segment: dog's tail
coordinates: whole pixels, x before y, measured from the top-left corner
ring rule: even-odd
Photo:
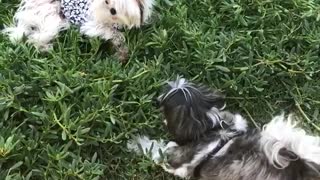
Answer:
[[[311,168],[319,172],[320,162],[320,141],[319,137],[312,136],[307,134],[303,129],[299,128],[294,120],[295,117],[291,114],[287,117],[283,114],[273,118],[272,121],[265,125],[261,134],[261,146],[270,163],[277,168],[282,169],[286,168],[291,162],[296,161],[300,159],[306,162],[308,166],[312,166]]]

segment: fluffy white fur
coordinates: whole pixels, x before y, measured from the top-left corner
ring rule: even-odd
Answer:
[[[158,141],[156,140],[151,140],[149,137],[145,136],[135,136],[134,138],[127,143],[127,148],[132,151],[137,152],[135,153],[146,155],[146,156],[151,155],[151,159],[156,163],[160,163],[161,159],[161,155],[160,153],[165,151],[168,148],[174,146],[176,146],[176,144],[170,144],[170,143],[166,146],[162,139]]]
[[[306,134],[305,130],[299,128],[294,120],[294,116],[292,114],[287,117],[283,114],[273,118],[272,121],[265,125],[262,132],[261,145],[264,151],[268,158],[269,162],[279,169],[282,169],[286,167],[290,164],[290,160],[281,156],[278,151],[282,148],[285,148],[293,152],[303,159],[320,165],[320,141],[319,137],[310,136]],[[275,161],[277,164],[276,166]]]
[[[234,121],[234,129],[236,129],[238,131],[246,132],[248,128],[247,121],[247,120],[243,118],[240,114],[235,114]]]
[[[4,29],[3,33],[7,34],[12,42],[20,42],[25,35],[27,38],[27,42],[31,43],[41,50],[48,50],[51,46],[50,42],[57,36],[59,32],[70,27],[69,22],[60,16],[60,10],[61,2],[56,0],[22,0],[18,9],[14,17],[14,23]],[[108,4],[105,0],[87,0],[92,2],[89,10],[88,21],[80,27],[80,32],[90,37],[100,37],[106,40],[113,39],[114,44],[119,47],[124,41],[124,37],[120,32],[116,32],[113,28],[114,23],[122,27],[132,28],[133,27],[140,27],[142,23],[146,22],[151,15],[154,0],[107,0]],[[111,15],[110,11],[111,7],[115,9],[117,13],[116,15]],[[143,17],[141,17],[141,12],[140,8],[142,4],[143,10]],[[126,48],[120,49],[126,51]]]
[[[217,109],[215,107],[213,108],[209,111],[206,113],[207,117],[211,120],[212,124],[212,127],[214,127],[218,124],[222,127],[221,123],[223,122],[220,121],[219,114],[215,113],[217,112]]]
[[[7,27],[3,32],[9,35],[10,40],[15,43],[21,41],[24,36],[27,36],[27,42],[33,44],[37,47],[43,50],[46,50],[50,48],[50,41],[55,38],[58,32],[69,27],[69,23],[61,18],[59,14],[60,8],[60,1],[44,0],[22,0],[19,8],[14,16],[14,20],[15,24]]]
[[[126,25],[129,28],[136,27],[140,27],[141,25],[140,8],[139,10],[138,3],[140,3],[144,7],[143,18],[142,16],[143,22],[144,22],[148,20],[150,18],[154,1],[152,0],[109,0],[109,4],[105,4],[105,0],[94,0],[92,6],[91,11],[93,21],[94,19],[99,25],[100,23],[104,24],[105,22],[114,23],[118,23]],[[106,9],[110,10],[110,8],[115,8],[117,11],[117,19],[116,19],[107,11],[109,13],[106,13]]]
[[[186,99],[189,97],[191,97],[191,95],[188,89],[186,88],[189,87],[190,87],[188,81],[184,78],[180,78],[178,77],[176,81],[171,81],[167,82],[168,84],[171,88],[171,89],[168,93],[163,96],[161,96],[157,99],[161,100],[159,99],[165,99],[172,94],[178,90],[182,90]],[[187,94],[188,92],[188,96]]]

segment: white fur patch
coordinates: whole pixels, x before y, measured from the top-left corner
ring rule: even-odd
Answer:
[[[168,123],[166,119],[164,119],[163,122],[166,126]]]
[[[3,29],[3,33],[7,34],[12,42],[19,42],[24,36],[28,36],[28,42],[33,44],[41,50],[48,50],[50,47],[50,41],[57,36],[60,31],[69,27],[69,23],[60,17],[60,1],[44,0],[22,0],[20,6],[17,11],[14,17],[14,21],[17,23]]]
[[[179,145],[176,143],[177,142],[171,141],[165,146],[165,150],[169,149],[168,148],[176,147]]]
[[[221,111],[225,109],[227,105],[225,102],[224,104],[219,110]]]
[[[151,155],[151,159],[156,163],[159,163],[161,160],[161,156],[160,151],[163,152],[164,152],[167,147],[166,147],[164,141],[163,143],[163,140],[156,141],[158,140],[151,140],[149,137],[145,136],[137,136],[135,137],[127,143],[127,148],[130,150],[140,154],[147,155],[148,157],[149,153]],[[177,145],[175,144],[170,144],[173,145]]]
[[[187,97],[192,97],[191,94],[187,88],[188,86],[189,88],[188,81],[184,78],[179,78],[179,77],[175,80],[177,81],[169,81],[168,84],[171,88],[170,91],[161,97],[162,99],[163,100],[167,98],[169,96],[174,93],[178,90],[181,90],[184,94],[185,99],[189,98]]]
[[[176,81],[171,81],[167,83],[171,86],[171,88],[175,89],[179,89],[184,88],[187,83],[188,83],[186,79],[184,78],[180,78],[178,77]]]
[[[221,128],[222,127],[220,120],[220,115],[219,117],[218,110],[214,107],[209,110],[211,111],[206,112],[207,117],[211,120],[212,124],[212,127],[214,127],[218,124],[220,124]]]
[[[102,26],[103,24],[108,23],[110,24],[115,23],[128,27],[129,29],[133,27],[139,27],[143,24],[141,24],[141,19],[142,19],[144,23],[146,21],[150,18],[152,11],[154,3],[154,0],[139,0],[139,1],[143,7],[143,17],[141,17],[140,9],[139,4],[137,0],[108,0],[108,4],[105,3],[105,0],[94,0],[92,4],[92,8],[90,9],[91,13],[90,13],[95,21]],[[110,13],[110,9],[113,8],[117,11],[116,15],[111,15]]]
[[[89,22],[85,22],[80,28],[80,31],[81,33],[86,35],[90,37],[100,37],[106,40],[112,39],[113,35],[112,29],[110,27],[103,25],[100,24],[94,21],[87,21]]]
[[[319,137],[315,137],[307,134],[303,129],[296,127],[297,123],[293,119],[293,115],[289,115],[286,119],[283,113],[282,115],[274,117],[271,122],[264,126],[262,133],[261,144],[261,146],[268,158],[270,163],[276,167],[281,169],[286,167],[291,163],[287,158],[283,157],[279,154],[280,149],[285,148],[293,152],[301,158],[320,165],[320,142]]]
[[[147,22],[149,20],[153,10],[153,5],[154,7],[155,1],[153,0],[143,0],[142,3],[144,7],[144,18],[143,16],[144,22]]]
[[[247,131],[247,126],[248,128],[247,121],[239,114],[235,114],[234,119],[234,128],[239,131],[245,131],[243,132]]]
[[[183,164],[178,168],[176,169],[171,168],[169,169],[166,167],[164,167],[164,170],[176,176],[183,178],[188,178],[190,175],[189,169],[191,168],[192,169],[198,165],[205,157],[217,147],[220,142],[221,141],[215,141],[210,143],[196,154],[191,161],[191,162]]]
[[[231,139],[231,140],[228,141],[216,154],[213,155],[215,156],[221,156],[225,154],[229,148],[234,142],[235,141]]]

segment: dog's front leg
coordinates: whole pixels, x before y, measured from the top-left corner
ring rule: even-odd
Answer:
[[[119,31],[117,30],[113,30],[112,42],[117,51],[117,54],[119,59],[121,63],[126,64],[128,60],[128,53],[129,51],[127,45],[126,47],[125,39],[124,35]]]
[[[176,143],[172,141],[170,141],[166,146],[165,151],[164,153],[167,159],[167,160],[162,166],[163,169],[167,172],[181,178],[188,179],[191,177],[191,173],[193,170],[192,164],[190,164],[190,162],[195,154],[194,150],[189,146],[188,145],[184,146],[180,146]]]
[[[115,28],[113,27],[105,27],[90,21],[90,22],[85,23],[80,29],[80,32],[90,37],[99,37],[107,41],[110,40],[111,40],[113,44],[117,51],[117,54],[119,59],[122,63],[126,63],[128,58],[128,49],[126,45],[125,44],[125,38],[122,33]]]

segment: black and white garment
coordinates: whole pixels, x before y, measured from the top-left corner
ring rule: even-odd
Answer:
[[[71,23],[75,25],[80,26],[87,22],[88,13],[90,5],[92,1],[90,0],[62,0],[61,3],[61,11],[64,17]],[[112,28],[115,30],[120,30],[121,28],[122,27],[117,24],[112,24]]]
[[[61,11],[65,18],[71,23],[75,25],[81,26],[83,24],[87,21],[88,12],[91,1],[89,0],[62,0],[61,3]]]

